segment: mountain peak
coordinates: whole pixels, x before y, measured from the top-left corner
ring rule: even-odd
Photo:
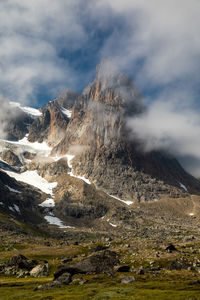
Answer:
[[[133,82],[131,78],[127,75],[119,71],[117,67],[114,63],[112,59],[105,59],[97,66],[96,71],[96,76],[93,82],[83,91],[83,95],[90,99],[90,100],[102,103],[105,105],[115,107],[119,110],[123,109],[130,114],[140,113],[144,111],[144,105],[142,101],[140,92]]]

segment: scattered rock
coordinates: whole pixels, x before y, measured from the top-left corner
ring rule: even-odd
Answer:
[[[44,241],[44,245],[48,247],[52,246],[51,245],[49,241],[45,242]]]
[[[176,251],[178,251],[174,245],[173,244],[169,244],[171,245],[167,246],[165,250],[171,253],[171,252]]]
[[[192,285],[199,285],[200,284],[200,280],[197,280],[188,284]]]
[[[91,252],[96,252],[108,249],[108,246],[99,245],[97,246],[96,247],[91,249]]]
[[[136,281],[134,276],[126,276],[128,277],[124,277],[121,281],[122,284],[126,284],[135,282]]]
[[[17,278],[23,278],[31,274],[27,271],[21,270],[17,273],[17,275],[18,273]]]
[[[64,273],[61,275],[55,280],[53,281],[56,281],[60,283],[61,284],[67,285],[72,281],[71,274],[66,272],[67,273]]]
[[[191,268],[191,264],[188,262],[184,260],[180,260],[176,259],[172,261],[171,262],[169,268],[171,270],[184,270],[182,269],[187,270],[190,266]]]
[[[118,272],[129,272],[130,270],[130,266],[126,265],[121,265],[123,266],[120,266],[114,269]]]
[[[64,264],[65,264],[72,261],[72,258],[64,258],[60,261]]]
[[[38,263],[38,261],[36,260],[31,260],[27,258],[21,254],[18,254],[20,255],[14,256],[12,257],[7,264],[7,267],[14,267],[18,269],[27,270],[29,271],[33,269]]]
[[[30,275],[34,277],[43,277],[48,276],[49,271],[50,267],[48,263],[44,263],[46,264],[41,264],[36,266],[30,271]]]

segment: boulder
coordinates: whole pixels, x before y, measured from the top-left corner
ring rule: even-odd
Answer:
[[[136,281],[134,276],[128,276],[123,278],[122,277],[121,283],[124,284],[132,283]]]
[[[117,266],[116,271],[119,272],[129,272],[130,270],[130,266],[126,265],[121,265],[123,266]]]
[[[80,273],[80,274],[93,273],[97,274],[103,272],[112,271],[115,265],[119,263],[116,252],[111,251],[107,250],[103,250],[103,251],[96,252],[96,253],[78,262],[72,264],[60,266],[54,274],[54,279],[56,279],[62,275],[62,274],[67,272],[71,274],[72,275]]]
[[[27,258],[21,254],[18,254],[20,255],[14,256],[8,261],[7,266],[8,267],[15,267],[15,268],[29,271],[33,269],[38,263],[38,261],[36,260],[31,260]]]
[[[185,270],[189,268],[190,266],[191,268],[191,264],[188,262],[184,260],[180,260],[176,259],[172,261],[171,262],[169,268],[171,270]]]
[[[40,264],[36,266],[30,271],[30,275],[34,277],[43,277],[48,276],[49,270],[50,268],[48,263],[44,263],[46,264]]]
[[[167,246],[165,250],[171,253],[171,252],[176,251],[178,251],[174,245],[172,244],[171,244]]]
[[[61,284],[68,285],[72,280],[71,274],[66,272],[67,273],[64,273],[55,280]]]

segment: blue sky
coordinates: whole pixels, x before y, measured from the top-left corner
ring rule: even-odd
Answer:
[[[0,94],[8,99],[37,107],[56,97],[63,89],[68,88],[81,92],[84,87],[94,78],[96,65],[104,58],[111,57],[119,69],[129,74],[142,92],[143,100],[149,108],[148,113],[141,119],[129,120],[129,124],[145,143],[146,150],[166,148],[183,158],[187,156],[199,160],[200,138],[199,103],[200,87],[200,39],[199,35],[200,21],[200,1],[196,0],[123,0],[36,0],[32,1],[22,0],[0,0]],[[200,174],[199,164],[196,171],[192,168],[192,173]]]

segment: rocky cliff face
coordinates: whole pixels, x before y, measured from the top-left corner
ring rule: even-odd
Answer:
[[[77,98],[72,111],[72,116],[69,123],[66,128],[65,136],[52,151],[61,154],[70,153],[76,155],[72,162],[74,171],[77,174],[86,176],[100,188],[109,193],[124,199],[139,201],[146,201],[155,199],[169,195],[173,197],[178,197],[184,195],[186,190],[191,193],[200,193],[200,182],[185,172],[175,158],[165,153],[159,152],[143,153],[138,140],[129,137],[129,132],[126,126],[126,117],[142,113],[145,109],[138,91],[130,79],[125,75],[120,73],[110,72],[106,74],[103,73],[104,68],[101,64],[97,69],[95,81],[86,88],[81,96]]]
[[[31,143],[36,141],[41,142],[47,140],[49,145],[54,146],[64,137],[66,129],[70,119],[71,110],[79,94],[70,91],[66,91],[60,95],[55,100],[48,102],[46,107],[41,109],[42,113],[42,117],[35,119],[32,125],[29,129],[29,134],[28,139]]]

